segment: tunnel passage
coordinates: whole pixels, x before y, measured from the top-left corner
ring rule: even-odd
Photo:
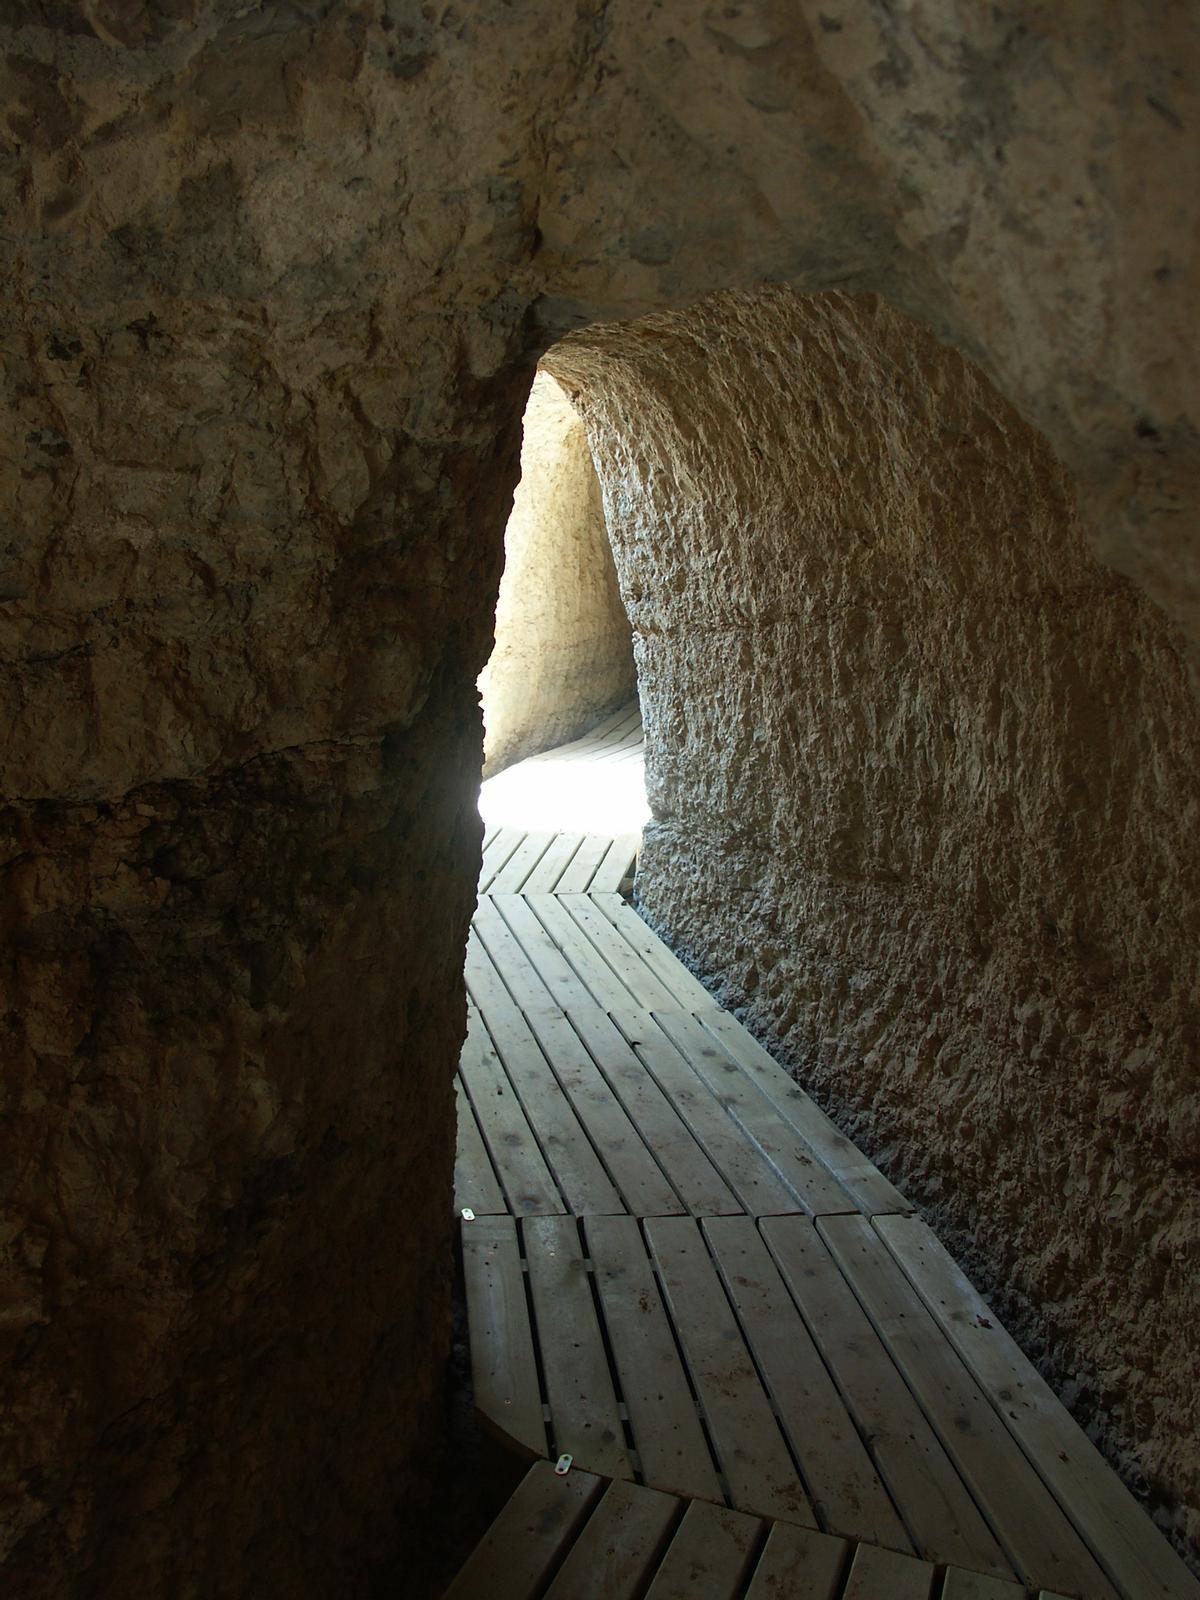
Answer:
[[[1036,1589],[1100,1600],[1190,1595],[1195,1586],[1023,1356],[906,1199],[651,932],[622,898],[631,841],[583,839],[562,812],[558,775],[574,766],[589,785],[642,755],[618,712],[581,739],[514,765],[483,785],[484,855],[466,962],[470,1025],[456,1084],[459,1124],[456,1182],[476,1406],[509,1447],[614,1479],[575,1562],[598,1541],[616,1553],[625,1479],[683,1499],[680,1539],[697,1506],[720,1504],[855,1543],[850,1592],[862,1592],[860,1566],[883,1550]],[[680,525],[698,577],[666,587],[667,600],[716,600],[734,549],[760,589],[806,554],[793,528],[780,530],[774,566],[757,567],[753,539],[769,533],[771,474],[788,481],[800,509],[817,476],[799,472],[787,425],[761,428],[735,378],[751,362],[782,412],[806,378],[820,390],[805,421],[854,411],[855,345],[892,379],[892,434],[865,441],[896,469],[878,508],[914,541],[902,474],[914,462],[936,487],[937,467],[909,410],[935,373],[918,331],[849,305],[772,304],[771,295],[711,301],[685,319],[662,370],[685,372],[688,396],[672,414],[637,361],[638,326],[614,378],[601,359],[590,392],[617,391],[612,415],[639,473],[616,486],[634,538],[621,572],[647,604]],[[678,630],[694,654],[680,726],[720,717],[719,688],[736,697],[724,738],[763,737],[777,696],[819,724],[824,708],[768,673],[783,658],[753,638],[731,663],[716,626],[696,645],[692,609]],[[982,486],[991,490],[991,545],[960,553],[970,581],[951,591],[947,613],[965,611],[972,591],[1001,587],[989,569],[1008,523],[1054,535],[1053,479],[1030,476],[1030,443],[997,432]],[[518,1493],[451,1592],[473,1600],[490,1592],[497,1550],[528,1512]],[[885,704],[896,670],[846,675],[846,699]],[[840,360],[794,379],[803,329],[815,327]],[[725,798],[700,770],[671,817],[686,844],[700,795]],[[890,751],[896,781],[927,782],[916,738]],[[749,887],[696,850],[698,892]],[[762,934],[731,895],[727,921],[701,927],[708,936]],[[895,960],[886,932],[864,928],[867,960]],[[903,604],[904,588],[884,567],[875,605]],[[735,744],[724,784],[755,775],[752,758]],[[920,359],[910,393],[899,380],[906,332]],[[975,532],[967,517],[929,530],[936,542]],[[750,457],[753,482],[740,507],[728,490]],[[906,1593],[927,1595],[934,1572],[910,1567]],[[845,1062],[840,1099],[855,1114],[854,1061]],[[888,1444],[898,1435],[921,1444],[898,1466]],[[758,775],[788,793],[769,748]],[[759,821],[752,791],[745,798],[742,841]],[[495,817],[494,791],[511,789],[512,814]],[[953,409],[939,394],[937,433],[948,433]],[[842,785],[864,785],[869,747]],[[951,1167],[958,1131],[948,1126],[940,1158]],[[856,633],[866,639],[877,621],[862,604]],[[804,948],[784,948],[793,982]],[[693,747],[667,752],[687,774]],[[663,485],[688,491],[682,512]],[[834,570],[852,563],[834,542]],[[911,1155],[883,1146],[891,1165]],[[980,393],[971,422],[985,426]],[[781,858],[795,877],[806,863]]]
[[[528,362],[572,320],[626,317],[770,277],[880,289],[981,358],[1026,416],[1041,420],[1097,508],[1086,537],[1197,630],[1195,255],[1197,32],[1190,7],[1157,7],[1094,29],[1048,7],[843,7],[761,4],[719,18],[683,5],[364,7],[289,3],[53,6],[17,0],[0,27],[11,107],[5,157],[13,335],[6,345],[6,912],[0,1056],[15,1114],[3,1129],[15,1242],[6,1263],[6,1404],[20,1445],[4,1464],[3,1576],[23,1594],[286,1590],[328,1596],[395,1540],[395,1506],[415,1506],[430,1475],[428,1422],[449,1345],[450,1075],[462,1034],[461,960],[479,850],[476,676],[485,661]],[[1195,1104],[1186,1075],[1138,1115],[1159,1127],[1126,1197],[1099,1156],[1084,1181],[1134,1234],[1144,1192],[1146,1267],[1170,1280],[1191,1234],[1162,1227],[1180,1171],[1163,1130]],[[1127,1052],[1125,1079],[1157,1086],[1151,1039]],[[1105,1385],[1148,1392],[1132,1347]],[[1158,968],[1154,928],[1129,935]],[[1171,703],[1145,720],[1184,729]],[[1165,778],[1164,829],[1180,822]],[[1145,1348],[1158,1313],[1147,1284]],[[1136,904],[1160,893],[1151,869]]]
[[[640,907],[936,1221],[1053,1373],[1073,1373],[1075,1403],[1134,1481],[1148,1482],[1165,1522],[1196,1533],[1195,1276],[1184,1269],[1200,1232],[1195,1175],[1197,1010],[1196,713],[1168,624],[1154,606],[1086,554],[1067,477],[1043,441],[966,361],[878,301],[774,291],[717,295],[688,311],[582,331],[543,360],[585,417],[634,645],[646,731],[650,822],[636,882]]]
[[[525,412],[520,480],[505,534],[505,564],[497,605],[494,650],[479,681],[485,724],[484,777],[527,755],[563,743],[633,697],[636,685],[630,629],[617,586],[600,493],[583,422],[552,374],[542,369],[536,375]]]

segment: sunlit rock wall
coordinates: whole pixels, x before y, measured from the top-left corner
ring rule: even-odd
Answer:
[[[605,524],[601,495],[581,419],[549,372],[537,374],[524,417],[520,481],[505,534],[505,564],[497,605],[494,649],[480,682],[485,731],[486,777],[526,755],[551,748],[587,730],[605,714],[633,697],[636,687],[630,628],[621,601]]]
[[[682,948],[938,1224],[999,1298],[1136,1483],[1148,1483],[1178,1530],[1200,1531],[1196,1373],[1200,1230],[1200,717],[1168,622],[1147,600],[1087,555],[1066,477],[1046,446],[972,366],[878,302],[778,292],[716,296],[691,312],[585,333],[548,358],[586,415],[635,644],[647,733],[651,808],[637,885],[644,913]]]
[[[1171,0],[1100,0],[906,3],[763,0],[694,4],[617,0],[605,6],[582,90],[553,110],[549,167],[539,210],[542,316],[558,322],[683,305],[706,290],[784,281],[798,287],[877,291],[979,363],[1068,466],[1084,507],[1083,540],[1107,564],[1135,578],[1185,630],[1193,671],[1200,671],[1200,239],[1196,214],[1200,172],[1200,10]]]

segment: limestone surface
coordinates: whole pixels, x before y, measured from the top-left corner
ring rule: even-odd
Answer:
[[[972,357],[1052,443],[1085,507],[1080,536],[1200,639],[1196,495],[1198,13],[1178,3],[836,5],[832,0],[375,0],[8,0],[0,10],[0,629],[2,1288],[0,1566],[8,1590],[30,1596],[359,1595],[365,1571],[403,1548],[396,1514],[429,1482],[449,1324],[450,1074],[464,1023],[459,961],[478,858],[479,674],[487,658],[523,410],[537,357],[567,330],[772,282],[879,294]],[[1144,1436],[1162,1440],[1166,1349],[1179,1350],[1175,1311],[1155,1357],[1156,1293],[1174,1305],[1171,1214],[1195,1090],[1173,1076],[1181,1024],[1162,962],[1183,944],[1178,855],[1192,812],[1173,775],[1188,753],[1181,688],[1127,645],[1163,627],[1134,594],[1091,566],[1038,611],[1047,630],[1061,609],[1126,669],[1096,703],[1069,652],[1032,653],[992,718],[1018,760],[991,875],[954,863],[978,839],[966,825],[920,831],[959,907],[1045,867],[1046,945],[977,993],[1031,995],[1030,1038],[1064,1027],[1072,1077],[1048,1070],[1046,1093],[1150,1129],[1168,1155],[1136,1180],[1107,1160],[1068,1173],[1111,1212],[1117,1271],[1143,1232],[1141,1334],[1097,1356],[1097,1380]],[[904,1012],[937,961],[933,924],[897,911],[870,915],[827,972],[878,971],[878,1017]],[[1070,725],[1097,729],[1086,806],[1021,773],[1018,730],[1052,701]],[[1145,1007],[1073,1011],[1072,906],[1112,885],[1097,961],[1145,974]],[[897,874],[917,849],[831,780],[835,841],[871,837]],[[844,401],[844,526],[867,527],[879,463],[855,456],[857,399]],[[828,623],[847,658],[812,654],[813,672],[867,672],[879,646],[850,607]],[[1018,1156],[1056,1174],[1064,1159],[1019,1128],[991,1183],[1015,1196]],[[856,1025],[837,988],[797,990],[797,1012],[845,1021],[846,1104]],[[674,602],[708,616],[721,573],[680,563]],[[1076,1295],[1047,1268],[1051,1220],[1027,1253],[1052,1308]],[[956,727],[957,682],[932,661],[923,688],[951,698],[927,726]],[[729,659],[713,728],[752,702]],[[1005,562],[1042,550],[1038,521],[1014,526]],[[1073,873],[1095,814],[1108,819],[1083,887]],[[690,479],[659,487],[691,527]],[[660,806],[695,781],[659,766]],[[1080,1326],[1101,1297],[1097,1287],[1053,1325]],[[984,1166],[940,1180],[981,1194]],[[662,751],[688,747],[681,727],[660,728]],[[1166,1444],[1153,1469],[1186,1480]],[[1004,1000],[987,1023],[1009,1041]],[[1113,1150],[1144,1149],[1121,1124]],[[677,421],[646,416],[648,442]]]
[[[505,535],[505,564],[497,602],[494,648],[480,681],[484,723],[484,778],[525,756],[562,744],[635,696],[636,683],[630,626],[620,598],[597,479],[582,421],[549,371],[536,375],[524,417],[520,480]]]
[[[641,908],[775,1047],[848,1130],[926,1211],[1016,1322],[1167,1525],[1193,1538],[1200,1529],[1200,1412],[1194,1380],[1200,1285],[1191,1266],[1200,1245],[1200,715],[1169,620],[1086,551],[1067,476],[1043,441],[971,364],[877,300],[779,291],[715,296],[689,311],[578,334],[545,358],[586,416],[639,666],[651,811],[637,882]]]

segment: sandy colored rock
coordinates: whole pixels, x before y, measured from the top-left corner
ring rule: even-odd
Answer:
[[[562,744],[635,696],[636,684],[630,627],[618,590],[601,498],[583,423],[551,374],[537,373],[524,417],[520,482],[505,534],[505,563],[497,604],[494,648],[480,681],[484,723],[484,777],[530,754]]]
[[[537,356],[566,330],[772,282],[879,293],[979,361],[1071,467],[1086,510],[1081,537],[1200,637],[1195,487],[1197,22],[1188,6],[972,8],[960,0],[879,9],[784,3],[328,4],[323,0],[9,0],[0,19],[0,184],[4,221],[0,334],[0,792],[4,793],[0,1037],[5,1113],[0,1411],[16,1440],[0,1477],[0,1559],[7,1588],[32,1596],[359,1594],[374,1562],[404,1554],[396,1514],[428,1484],[448,1326],[449,1078],[464,1018],[458,962],[479,850],[477,677],[486,660],[525,400]],[[1134,702],[1139,666],[1102,703],[1061,709],[1120,742],[1122,782],[1069,808],[983,794],[1004,845],[991,876],[961,878],[956,851],[980,846],[965,825],[928,844],[965,906],[1006,884],[1013,827],[1046,877],[1047,918],[1062,932],[1080,893],[1129,888],[1124,851],[1096,856],[1088,885],[1063,887],[1055,864],[1099,807],[1108,838],[1161,788],[1160,862],[1137,883],[1132,919],[1098,941],[1115,973],[1144,972],[1152,1035],[1125,1033],[1128,1083],[1177,1092],[1131,1120],[1162,1119],[1162,1195],[1141,1209],[1115,1166],[1068,1170],[1112,1214],[1118,1268],[1146,1226],[1144,1335],[1098,1357],[1097,1378],[1147,1437],[1161,1438],[1153,1292],[1171,1302],[1175,1155],[1195,1090],[1160,1073],[1181,1032],[1160,960],[1183,939],[1175,849],[1192,813],[1176,792],[1183,691],[1159,678]],[[1050,1083],[1106,1115],[1114,1051],[1105,1008],[1072,1010],[1076,966],[1026,943],[1027,967],[1000,966],[986,1014],[1002,1042],[1015,975],[1031,999],[1030,1038],[1062,1025],[1080,1078]],[[879,1017],[916,1014],[903,974],[931,971],[930,921],[895,912],[849,925],[886,942],[793,959],[834,979],[860,961],[880,973]],[[1024,682],[995,739],[1012,749],[1026,709],[1079,676],[1056,652],[1052,682]],[[848,1053],[861,1044],[837,984],[795,991],[797,1012],[845,1023]],[[880,827],[832,782],[838,861]],[[838,503],[844,525],[864,526],[873,464],[859,462]],[[849,676],[877,659],[849,612],[835,626]],[[1077,627],[1124,658],[1126,632],[1081,602]],[[1136,632],[1161,627],[1118,585]],[[918,847],[874,844],[897,874]],[[732,677],[712,727],[748,695]],[[1017,771],[1013,795],[1058,792]],[[1020,1192],[1015,1165],[999,1162],[1001,1192]],[[853,460],[856,400],[839,425]]]
[[[1086,552],[1065,471],[977,369],[877,301],[778,292],[716,296],[689,312],[581,334],[546,358],[586,416],[637,654],[652,812],[637,879],[641,907],[775,1046],[845,1126],[931,1216],[1057,1373],[1072,1376],[1071,1400],[1179,1533],[1200,1528],[1194,1349],[1200,1301],[1189,1263],[1199,1246],[1200,861],[1196,849],[1200,718],[1168,620]]]

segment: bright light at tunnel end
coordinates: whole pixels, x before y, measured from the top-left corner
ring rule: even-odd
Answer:
[[[640,832],[650,819],[645,790],[643,758],[639,755],[622,761],[602,762],[545,757],[523,761],[482,784],[478,809],[486,826],[521,827],[529,831],[571,832],[616,835]]]

